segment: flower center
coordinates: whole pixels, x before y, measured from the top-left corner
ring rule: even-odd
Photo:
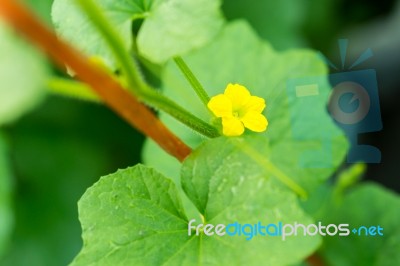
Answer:
[[[234,117],[240,119],[245,115],[246,111],[247,110],[243,110],[243,108],[236,108],[238,109],[234,109],[232,113]]]

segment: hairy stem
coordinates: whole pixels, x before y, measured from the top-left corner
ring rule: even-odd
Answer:
[[[207,105],[210,100],[209,96],[201,84],[193,73],[188,66],[181,57],[175,57],[174,60],[177,65],[188,81],[200,99],[207,109],[208,109]]]
[[[63,69],[64,65],[68,65],[77,75],[81,80],[89,85],[93,90],[103,101],[107,105],[129,123],[147,136],[151,138],[157,143],[166,151],[173,156],[182,161],[191,153],[191,149],[170,131],[158,119],[147,107],[143,105],[130,93],[125,89],[112,77],[106,71],[99,67],[79,52],[66,43],[58,39],[56,35],[47,28],[27,9],[16,1],[2,1],[0,8],[0,16],[33,43],[40,47]]]
[[[215,137],[219,135],[218,131],[214,127],[195,116],[180,106],[170,99],[159,93],[149,86],[142,78],[140,74],[140,71],[127,50],[121,37],[113,28],[99,7],[91,0],[76,0],[76,1],[82,9],[89,17],[94,25],[107,43],[113,53],[116,60],[118,61],[123,72],[126,76],[130,87],[140,101],[154,108],[165,112],[172,116],[184,124],[198,132],[208,137]]]

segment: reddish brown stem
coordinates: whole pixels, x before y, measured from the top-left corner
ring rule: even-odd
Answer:
[[[43,49],[56,64],[62,68],[67,65],[76,73],[80,80],[88,84],[108,106],[134,127],[147,136],[151,138],[166,151],[173,156],[182,161],[191,153],[191,149],[169,130],[147,107],[142,104],[130,93],[126,90],[107,73],[103,70],[92,63],[88,59],[75,49],[63,41],[57,38],[55,34],[43,24],[26,8],[15,0],[2,0],[0,6],[0,16],[4,18],[7,22],[30,41]]]

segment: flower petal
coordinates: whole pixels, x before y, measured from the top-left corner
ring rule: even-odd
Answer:
[[[231,117],[232,115],[232,103],[230,99],[226,96],[222,94],[220,94],[213,97],[212,97],[207,106],[213,112],[215,116],[220,117]]]
[[[237,84],[228,84],[228,85],[225,90],[224,95],[226,95],[232,102],[232,106],[234,110],[237,110],[242,108],[247,102],[250,98],[250,93],[244,86]]]
[[[266,105],[265,100],[262,98],[255,96],[251,96],[249,100],[247,102],[245,106],[245,109],[248,111],[254,111],[258,113],[260,113],[265,109]]]
[[[242,122],[238,119],[234,117],[223,117],[222,120],[223,130],[223,134],[226,136],[238,136],[242,135],[244,131],[244,127]]]
[[[241,120],[246,128],[247,128],[255,132],[261,132],[265,131],[268,125],[268,121],[267,121],[266,117],[258,112],[252,111],[251,111],[247,113],[246,114]]]

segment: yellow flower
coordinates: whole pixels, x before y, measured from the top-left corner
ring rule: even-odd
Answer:
[[[208,104],[208,108],[213,112],[216,117],[222,118],[223,134],[227,136],[238,136],[243,134],[245,127],[255,132],[262,132],[266,130],[268,125],[268,122],[266,118],[262,113],[266,105],[264,99],[255,96],[251,96],[249,91],[244,86],[237,84],[228,84],[225,90],[224,94],[220,94],[212,97]]]

